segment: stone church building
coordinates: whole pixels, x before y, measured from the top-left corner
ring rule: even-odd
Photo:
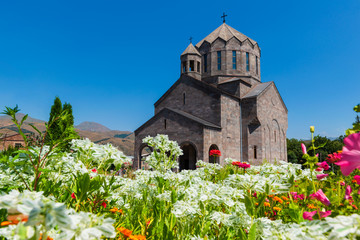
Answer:
[[[261,50],[256,42],[228,25],[224,23],[194,46],[191,42],[181,55],[181,77],[154,103],[155,115],[135,131],[134,168],[143,168],[145,157],[148,153],[143,151],[147,146],[142,143],[142,139],[150,135],[164,134],[168,135],[169,139],[177,141],[184,153],[179,160],[180,169],[195,169],[197,160],[223,164],[225,157],[260,165],[265,159],[270,162],[282,160],[287,160],[286,132],[288,126],[287,109],[276,87],[274,82],[261,82],[261,68],[260,66]],[[212,149],[220,150],[222,155],[218,157],[208,156]]]

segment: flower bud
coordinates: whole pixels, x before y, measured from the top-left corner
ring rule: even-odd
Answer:
[[[310,126],[310,132],[313,133],[314,133],[315,129],[314,126]]]

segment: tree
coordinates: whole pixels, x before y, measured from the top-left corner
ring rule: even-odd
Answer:
[[[61,130],[61,124],[60,117],[63,111],[62,106],[61,99],[60,101],[59,97],[55,97],[54,103],[51,108],[49,120],[48,122],[53,122],[51,126],[49,126],[49,129],[48,134],[46,138],[46,144],[50,144],[51,141],[57,139],[59,139],[62,133]]]
[[[60,149],[69,149],[69,142],[73,139],[80,138],[74,129],[74,119],[72,111],[72,107],[70,103],[66,103],[62,106],[61,100],[57,96],[51,109],[49,120],[52,124],[48,126],[48,132],[46,138],[46,144],[51,146],[54,141],[63,140],[60,145]]]

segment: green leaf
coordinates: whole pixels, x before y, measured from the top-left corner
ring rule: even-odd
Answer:
[[[249,216],[253,216],[254,214],[254,207],[252,202],[249,196],[246,195],[245,198],[245,204],[246,210]]]
[[[28,117],[28,114],[26,114],[22,119],[20,124],[21,126]]]
[[[40,136],[42,139],[42,133],[38,128],[33,125],[33,123],[29,123],[29,124]]]
[[[253,223],[251,227],[248,235],[248,239],[251,240],[256,240],[256,225],[258,224],[254,223]]]

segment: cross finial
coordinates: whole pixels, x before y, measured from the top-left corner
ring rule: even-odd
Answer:
[[[227,15],[225,13],[224,11],[223,16],[220,17],[223,18],[223,23],[225,23],[225,17],[227,17]]]
[[[191,44],[192,42],[193,37],[190,37],[189,40]]]

